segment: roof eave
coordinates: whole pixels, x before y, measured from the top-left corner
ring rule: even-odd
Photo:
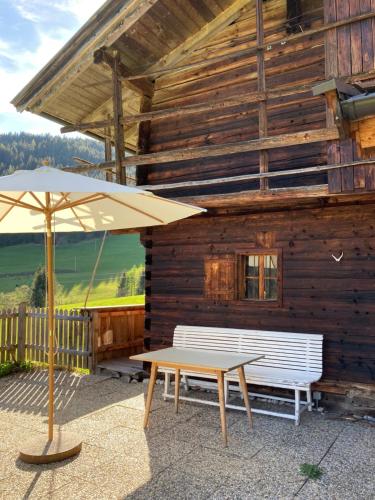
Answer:
[[[116,13],[124,7],[124,2],[119,0],[107,0],[89,19],[78,31],[39,72],[35,76],[11,101],[18,111],[21,112],[28,109],[28,105],[32,99],[36,97],[38,93],[48,82],[53,77],[59,72],[69,60],[80,51],[84,50],[84,45],[94,37],[96,37],[104,30],[106,25]],[[125,4],[130,2],[132,0],[126,0]],[[102,28],[98,33],[98,27]]]

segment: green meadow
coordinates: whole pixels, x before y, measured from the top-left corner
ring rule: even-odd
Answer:
[[[129,235],[108,235],[105,244],[88,305],[107,305],[129,303],[139,303],[144,297],[130,298],[116,298],[117,287],[121,273],[133,266],[144,262],[144,251],[139,241],[139,236],[135,234]],[[87,289],[99,250],[102,238],[96,238],[75,243],[60,244],[55,247],[55,270],[58,284],[57,305],[73,305],[78,307],[83,304]],[[44,263],[44,246],[36,244],[27,244],[0,248],[0,292],[8,293],[23,285],[31,285],[35,270]]]

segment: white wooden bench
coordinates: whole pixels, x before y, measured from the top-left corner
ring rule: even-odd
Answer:
[[[298,426],[301,413],[307,408],[312,411],[311,384],[319,380],[322,374],[322,335],[282,332],[188,326],[180,325],[175,328],[172,346],[184,348],[234,352],[250,354],[265,355],[261,360],[245,366],[245,372],[247,383],[251,386],[257,385],[294,390],[294,398],[279,397],[250,392],[251,396],[284,401],[294,402],[294,414],[284,413],[255,408],[251,408],[253,412],[293,419]],[[230,390],[238,391],[238,386],[230,383],[238,381],[237,373],[229,372],[225,377],[226,408],[245,410],[243,406],[229,404]],[[165,375],[164,399],[175,397],[169,393],[170,377],[173,371],[167,368],[159,368]],[[203,374],[184,371],[180,373],[184,378],[186,389],[189,389],[189,378],[194,377],[201,379],[213,378]],[[218,406],[217,402],[180,395],[180,399]],[[301,392],[306,392],[306,400],[301,400]]]

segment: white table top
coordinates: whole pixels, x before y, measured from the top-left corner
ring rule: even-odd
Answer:
[[[222,351],[202,350],[198,350],[173,347],[131,356],[130,359],[148,362],[156,362],[161,366],[165,363],[176,365],[177,368],[182,365],[186,367],[191,367],[193,371],[199,367],[227,372],[244,365],[263,358],[263,356],[248,355]]]

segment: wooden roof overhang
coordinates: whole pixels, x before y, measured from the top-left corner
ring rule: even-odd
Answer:
[[[113,113],[112,100],[113,91],[110,66],[103,64],[95,64],[94,54],[103,47],[119,52],[121,63],[129,76],[165,68],[179,60],[189,48],[192,36],[196,41],[243,14],[244,7],[251,8],[254,2],[246,0],[156,0],[108,0],[12,101],[19,112],[26,110],[53,120],[64,125],[74,125],[102,120]],[[141,112],[142,97],[152,90],[151,79],[144,78],[123,82],[123,93],[124,117]],[[139,123],[125,124],[125,146],[131,150],[136,150]],[[105,129],[91,129],[89,134],[104,139],[106,135]],[[89,130],[81,129],[85,134]]]
[[[298,145],[340,140],[346,133],[335,119],[335,101],[328,109],[326,127],[272,135],[267,134],[266,101],[311,92],[312,82],[298,86],[265,88],[265,52],[269,50],[268,39],[264,32],[263,11],[263,0],[108,0],[103,6],[20,93],[12,101],[19,111],[27,110],[65,124],[64,132],[76,130],[116,143],[116,158],[113,162],[110,154],[101,165],[81,164],[74,172],[96,169],[112,170],[116,166],[117,182],[127,182],[122,176],[127,167],[156,165],[251,152],[259,152],[259,173],[239,176],[188,182],[189,187],[248,180],[259,180],[260,192],[249,191],[227,195],[208,195],[190,200],[207,207],[216,206],[229,207],[243,204],[269,202],[276,199],[314,198],[323,199],[330,195],[326,185],[307,189],[303,187],[285,191],[271,190],[268,183],[269,179],[287,175],[323,172],[334,173],[345,165],[336,161],[316,167],[302,167],[291,171],[269,172],[267,154],[268,150]],[[244,103],[254,103],[258,109],[259,135],[257,139],[185,148],[176,148],[149,153],[140,147],[141,127],[150,120],[173,118],[212,110],[229,108]],[[151,101],[154,79],[186,71],[199,71],[200,67],[251,55],[256,57],[257,92],[246,93],[225,99],[215,98],[201,103],[155,109],[145,106],[145,99]],[[187,63],[188,56],[204,42],[241,17],[244,13],[254,19],[257,33],[252,32],[244,49],[233,48],[233,52]],[[302,40],[371,19],[375,13],[369,12],[330,22],[320,22],[299,33],[276,36],[275,47],[292,42],[298,43]],[[183,188],[183,183],[175,182],[168,185],[148,185],[143,188],[175,196],[174,189]],[[138,152],[136,156],[126,159],[117,146],[125,138],[125,148]],[[351,162],[350,167],[366,168],[372,162]],[[115,100],[122,114],[116,117]],[[351,84],[351,74],[343,79]],[[275,4],[281,4],[281,0],[275,0]],[[114,74],[118,80],[116,89]],[[116,98],[119,85],[121,89]]]

